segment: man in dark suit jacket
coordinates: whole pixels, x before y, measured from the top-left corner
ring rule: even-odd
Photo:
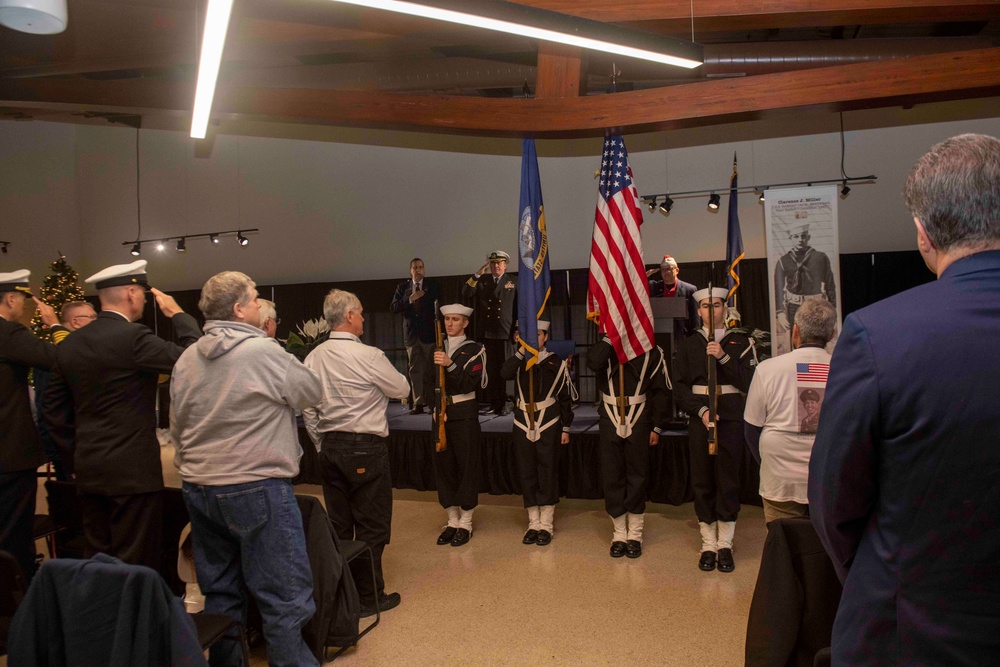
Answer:
[[[137,321],[144,310],[147,288],[144,259],[134,263],[110,267],[84,281],[96,285],[103,310],[94,322],[66,338],[57,348],[59,370],[53,377],[44,400],[54,409],[44,416],[65,460],[75,473],[89,553],[105,552],[127,562],[159,569],[163,511],[160,448],[156,433],[155,406],[158,375],[169,373],[184,348],[196,341],[202,335],[194,318],[181,310],[172,297],[154,288],[150,289],[162,313],[171,319],[179,345],[162,339]],[[60,418],[65,401],[73,401],[75,426]]]
[[[58,320],[52,308],[32,296],[28,287],[29,270],[22,270],[8,273],[0,273],[0,549],[10,552],[20,564],[27,582],[34,576],[34,555],[33,524],[37,486],[35,470],[46,461],[31,412],[28,385],[28,374],[31,367],[52,368],[56,360],[56,347],[39,339],[18,321],[24,314],[26,300],[31,297],[36,304],[44,324],[48,326],[58,325]]]
[[[396,288],[390,307],[391,313],[404,315],[404,343],[406,347],[408,360],[408,371],[411,387],[411,414],[418,414],[433,400],[435,381],[433,358],[435,342],[435,302],[440,300],[440,290],[436,282],[425,279],[424,261],[415,257],[410,264],[411,279],[401,282]]]
[[[915,220],[918,249],[938,279],[850,314],[834,351],[810,468],[808,493],[813,523],[845,586],[832,636],[833,665],[996,665],[1000,651],[1000,407],[995,383],[1000,374],[1000,356],[991,351],[1000,331],[1000,139],[981,135],[960,135],[936,145],[916,163],[904,188],[905,201]]]
[[[517,303],[517,277],[505,274],[510,255],[502,251],[494,251],[488,256],[487,261],[467,281],[462,290],[463,300],[476,312],[476,323],[477,339],[483,342],[487,359],[486,372],[488,376],[487,396],[492,413],[499,415],[509,414],[506,404],[506,383],[500,373],[503,361],[513,354],[513,343],[516,331]]]

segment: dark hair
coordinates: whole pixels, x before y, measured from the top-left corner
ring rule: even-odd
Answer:
[[[923,226],[929,238],[937,249],[944,250],[954,247],[993,247],[1000,243],[1000,139],[980,134],[963,134],[946,140],[936,145],[917,161],[907,179],[903,193],[905,202],[911,213]]]
[[[423,260],[417,256],[410,261],[409,265],[412,267],[413,263],[417,261],[419,261],[423,264]]]

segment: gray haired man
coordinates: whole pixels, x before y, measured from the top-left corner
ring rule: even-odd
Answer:
[[[317,446],[327,509],[339,537],[364,541],[371,549],[376,576],[375,591],[366,562],[352,561],[352,570],[362,603],[362,617],[396,607],[401,599],[398,593],[386,594],[382,566],[382,555],[391,535],[392,489],[387,450],[388,426],[386,412],[389,398],[405,398],[409,392],[408,379],[394,367],[381,350],[361,343],[364,325],[363,306],[353,293],[334,289],[326,297],[322,311],[331,331],[329,339],[311,352],[304,364],[317,372],[322,382],[322,399],[303,412],[307,428]]]
[[[760,488],[766,523],[776,519],[808,515],[808,468],[824,393],[831,355],[825,348],[835,336],[838,318],[835,308],[822,297],[814,297],[804,301],[797,309],[791,335],[794,351],[761,362],[756,371],[748,392],[744,414],[746,441],[760,466]]]
[[[183,496],[190,513],[198,583],[206,597],[205,612],[228,615],[246,624],[245,584],[261,609],[270,665],[318,665],[302,638],[302,629],[315,613],[311,570],[307,556],[302,519],[295,500],[291,480],[298,472],[300,455],[294,411],[318,403],[321,391],[319,377],[267,338],[261,329],[255,282],[242,273],[229,271],[212,276],[202,289],[199,307],[206,319],[203,339],[182,354],[173,369],[171,388],[171,432],[177,447],[175,463],[183,480]],[[212,647],[212,665],[239,665],[236,641],[225,641]]]

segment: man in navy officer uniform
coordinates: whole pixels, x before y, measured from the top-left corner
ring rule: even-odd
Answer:
[[[64,459],[75,474],[89,556],[102,551],[133,564],[160,569],[163,512],[161,451],[156,434],[156,393],[159,374],[169,374],[183,350],[202,335],[195,319],[181,310],[172,297],[148,285],[145,259],[130,264],[110,266],[85,280],[97,289],[102,309],[94,322],[68,336],[57,348],[59,366],[46,393],[46,403],[56,408],[72,401],[75,426],[63,419],[64,410],[54,409],[44,416]],[[137,322],[144,310],[147,289],[154,295],[158,307],[171,321],[178,344],[159,338],[147,327]]]
[[[34,574],[34,555],[33,523],[37,488],[36,471],[46,460],[31,412],[27,374],[32,367],[53,368],[56,361],[56,347],[39,339],[19,321],[24,316],[26,300],[33,299],[44,324],[55,329],[61,329],[53,308],[33,296],[29,287],[30,272],[26,269],[0,274],[0,549],[10,552],[18,562],[28,582]]]
[[[464,300],[477,311],[477,337],[485,347],[487,359],[486,375],[488,382],[486,391],[491,411],[499,416],[509,414],[506,404],[506,382],[501,376],[500,371],[503,361],[513,353],[513,343],[516,333],[517,299],[517,285],[516,278],[505,273],[510,256],[505,252],[497,250],[489,255],[486,262],[467,281],[462,290]]]

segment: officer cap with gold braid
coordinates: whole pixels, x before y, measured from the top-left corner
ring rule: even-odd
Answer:
[[[509,262],[510,258],[509,254],[503,251],[495,250],[490,255],[488,259],[491,263],[504,261],[505,262]]]
[[[95,288],[100,290],[112,287],[127,285],[139,285],[145,289],[149,289],[146,272],[147,260],[138,260],[129,264],[122,264],[109,267],[87,278],[84,282],[90,284],[94,284]]]
[[[24,294],[29,298],[33,297],[29,285],[30,271],[25,269],[4,273],[0,273],[0,293],[12,292],[16,292]]]

